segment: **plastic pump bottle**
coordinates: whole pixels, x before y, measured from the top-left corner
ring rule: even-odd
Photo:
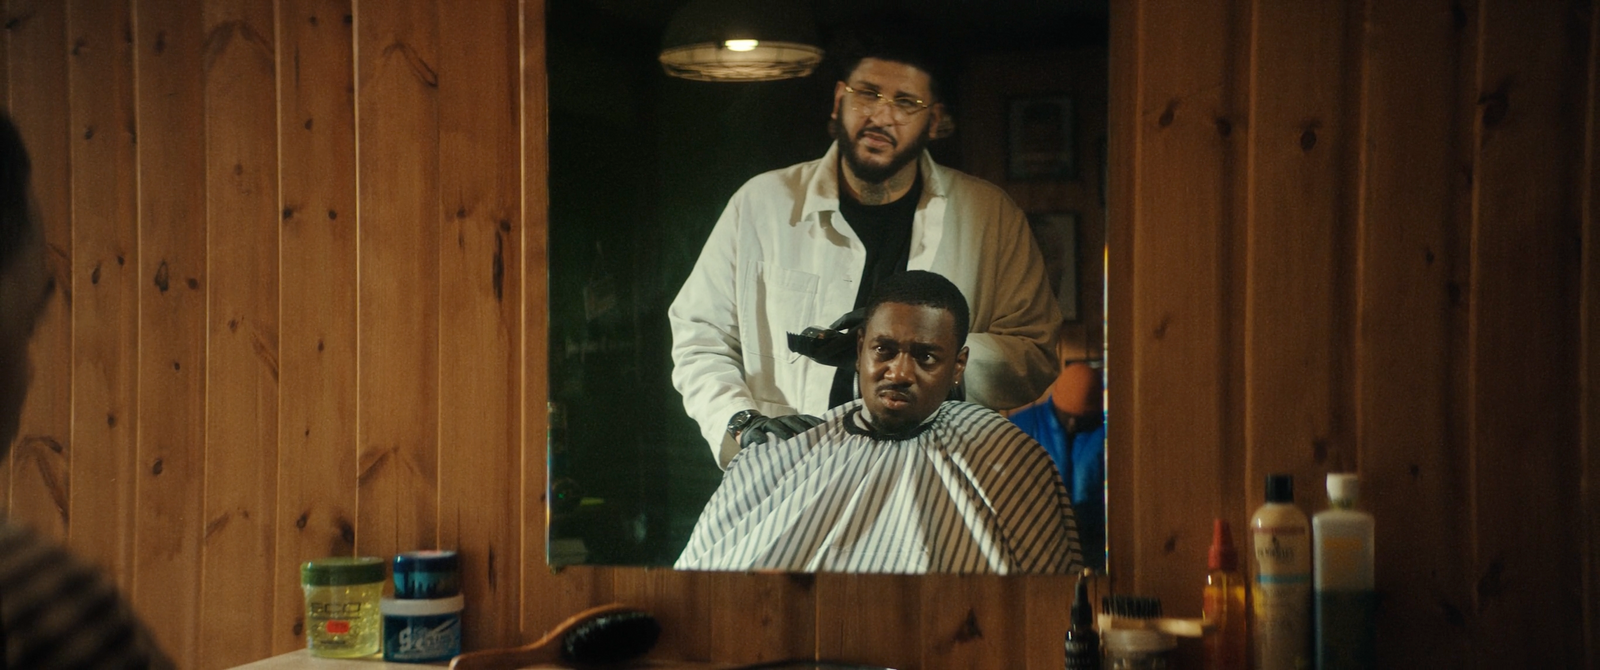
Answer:
[[[1315,616],[1315,649],[1316,667],[1320,670],[1337,670],[1374,667],[1374,622],[1376,601],[1374,571],[1374,519],[1370,514],[1354,509],[1359,493],[1359,478],[1355,474],[1329,473],[1326,484],[1331,507],[1313,517],[1315,580],[1314,584]]]
[[[1309,523],[1304,512],[1294,505],[1292,475],[1272,474],[1266,478],[1266,503],[1257,510],[1251,521],[1254,579],[1251,592],[1253,617],[1254,670],[1305,670],[1311,666],[1311,543]]]
[[[1246,591],[1245,581],[1238,569],[1238,558],[1227,521],[1215,518],[1213,540],[1209,552],[1208,569],[1203,595],[1204,621],[1212,628],[1203,636],[1204,666],[1207,670],[1246,670],[1248,666]]]

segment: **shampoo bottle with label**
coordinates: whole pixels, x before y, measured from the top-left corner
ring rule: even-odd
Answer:
[[[1375,580],[1374,575],[1374,519],[1370,514],[1354,509],[1359,493],[1359,478],[1353,473],[1329,473],[1326,482],[1331,508],[1313,516],[1315,634],[1314,639],[1316,666],[1319,670],[1361,669],[1374,667]]]
[[[1311,545],[1310,528],[1306,514],[1294,505],[1292,475],[1272,474],[1266,478],[1266,503],[1256,511],[1251,521],[1253,583],[1251,591],[1253,619],[1252,637],[1255,655],[1254,670],[1308,670],[1311,666]]]

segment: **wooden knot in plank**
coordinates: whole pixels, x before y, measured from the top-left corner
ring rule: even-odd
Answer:
[[[170,287],[170,270],[166,261],[162,261],[157,268],[153,278],[153,282],[160,292],[164,293],[168,291]]]
[[[1164,128],[1171,126],[1175,120],[1175,113],[1180,103],[1178,99],[1171,99],[1161,114],[1158,119],[1158,126]]]
[[[970,608],[965,619],[955,634],[954,639],[957,643],[965,643],[976,639],[980,639],[984,636],[974,610]]]
[[[1481,123],[1484,129],[1491,129],[1503,124],[1509,112],[1509,98],[1504,85],[1498,90],[1481,95],[1478,100],[1481,111]]]
[[[417,79],[430,88],[438,88],[438,76],[435,70],[409,44],[398,41],[384,48],[382,55],[386,58],[398,51],[403,57]]]

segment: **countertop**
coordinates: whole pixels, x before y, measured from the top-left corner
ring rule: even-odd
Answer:
[[[384,662],[380,656],[354,659],[330,659],[311,656],[307,650],[303,649],[236,667],[236,670],[414,670],[432,667],[449,667],[447,662],[429,664],[397,663]],[[722,670],[739,667],[721,664],[683,663],[654,660],[645,660],[638,663],[617,667],[642,670]],[[568,666],[548,665],[529,666],[528,670],[566,670]]]
[[[424,664],[384,662],[379,655],[354,659],[331,659],[311,656],[308,650],[302,649],[288,653],[236,667],[240,670],[413,670],[432,667],[448,667],[448,662]]]

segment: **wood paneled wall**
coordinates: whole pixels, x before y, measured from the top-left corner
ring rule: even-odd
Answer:
[[[1425,0],[1414,2],[1236,2],[1114,3],[1112,68],[1111,389],[1114,565],[1133,568],[1118,586],[1158,595],[1187,612],[1197,607],[1196,567],[1205,561],[1208,518],[1219,515],[1239,527],[1262,501],[1266,473],[1292,472],[1303,508],[1324,508],[1323,473],[1350,469],[1362,474],[1365,504],[1378,518],[1379,641],[1384,667],[1595,667],[1597,517],[1595,424],[1593,314],[1600,303],[1594,280],[1595,10],[1589,3]]]
[[[667,625],[660,656],[748,661],[814,654],[909,668],[1058,668],[1070,579],[740,575],[592,567],[552,572],[543,563],[545,120],[542,3],[315,0],[12,0],[7,3],[0,87],[35,156],[35,185],[60,291],[35,339],[36,382],[3,484],[11,517],[64,540],[108,569],[184,667],[222,668],[302,646],[296,564],[313,556],[458,546],[467,559],[468,645],[478,648],[530,640],[581,607],[617,599],[650,607]],[[1110,128],[1111,512],[1115,589],[1161,596],[1172,613],[1196,612],[1211,517],[1244,524],[1268,471],[1294,472],[1303,506],[1318,509],[1323,472],[1359,470],[1379,526],[1380,640],[1385,667],[1578,667],[1600,663],[1600,452],[1600,279],[1597,231],[1600,22],[1589,2],[1477,0],[1249,2],[1113,1]]]
[[[524,368],[524,46],[523,7],[517,1],[476,3],[221,0],[38,2],[6,5],[7,105],[23,129],[37,164],[35,185],[60,291],[34,343],[37,382],[8,472],[10,515],[64,539],[113,575],[183,667],[225,667],[303,646],[297,565],[312,557],[453,546],[466,554],[471,640],[480,645],[517,641],[523,553],[523,408]]]

